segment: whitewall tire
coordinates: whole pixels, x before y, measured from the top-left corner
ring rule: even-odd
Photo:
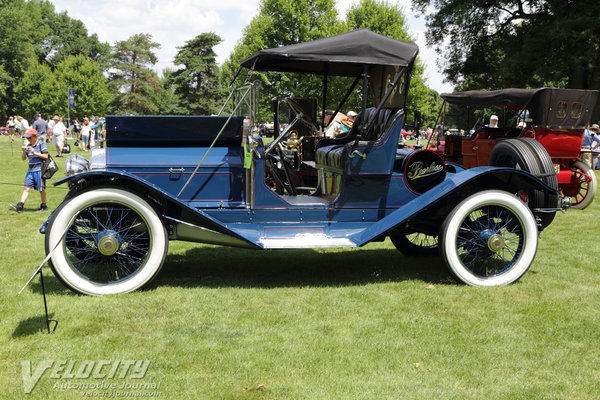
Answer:
[[[472,195],[456,206],[446,219],[441,230],[440,246],[443,259],[452,274],[460,281],[473,286],[494,286],[510,284],[518,280],[526,273],[533,261],[537,251],[538,231],[535,219],[530,209],[517,197],[509,193],[497,190],[489,190]]]
[[[83,192],[64,202],[56,209],[51,218],[46,233],[46,254],[54,249],[50,264],[54,273],[66,286],[79,293],[90,295],[103,295],[129,292],[140,288],[156,276],[163,264],[168,248],[168,238],[165,227],[156,212],[150,204],[139,196],[128,191],[114,188],[98,188]]]

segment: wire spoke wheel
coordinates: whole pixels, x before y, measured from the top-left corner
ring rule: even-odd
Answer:
[[[520,256],[523,246],[524,232],[516,216],[506,209],[499,206],[485,206],[470,213],[461,225],[456,240],[456,250],[463,265],[476,276],[483,277],[489,277],[501,274],[513,266]]]
[[[472,195],[456,206],[446,219],[442,227],[440,243],[443,258],[452,274],[459,280],[472,286],[492,286],[509,284],[516,281],[525,274],[533,261],[537,250],[538,231],[535,219],[531,211],[521,200],[512,194],[496,190],[489,190]]]
[[[154,278],[162,266],[167,251],[168,243],[165,227],[153,208],[144,199],[126,190],[101,188],[86,191],[61,204],[54,213],[48,225],[46,236],[46,251],[56,248],[52,255],[50,264],[55,274],[66,286],[79,293],[95,295],[122,293],[138,289]]]
[[[390,234],[390,238],[397,250],[408,256],[433,256],[438,254],[438,236],[412,230],[400,229]]]
[[[91,281],[106,284],[118,282],[135,274],[145,263],[151,247],[151,235],[146,221],[136,211],[125,205],[114,203],[101,203],[88,207],[80,212],[65,236],[65,243],[68,260],[72,268]]]

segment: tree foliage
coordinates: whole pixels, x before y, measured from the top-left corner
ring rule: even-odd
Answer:
[[[106,66],[107,58],[110,53],[110,45],[99,41],[96,33],[88,36],[86,26],[79,20],[70,18],[66,12],[59,13],[61,14],[49,13],[48,22],[50,29],[50,33],[44,42],[43,51],[40,61],[46,60],[50,65],[55,66],[66,58],[71,55],[85,55],[90,59],[99,63],[102,67]]]
[[[183,66],[170,75],[170,79],[180,100],[180,106],[190,114],[205,115],[217,113],[223,100],[223,89],[219,80],[219,69],[216,63],[216,54],[212,48],[223,40],[215,33],[202,33],[182,46],[174,59],[174,64]]]
[[[159,80],[159,86],[150,86],[149,99],[150,103],[153,105],[156,115],[187,115],[188,111],[180,106],[180,101],[179,97],[175,92],[175,87],[172,81],[172,77],[173,71],[166,69],[162,71],[162,76]]]
[[[55,80],[52,86],[54,95],[54,101],[49,102],[53,114],[66,115],[67,111],[67,96],[68,88],[73,88],[75,91],[75,107],[70,110],[71,118],[77,117],[81,119],[85,116],[100,115],[105,114],[112,97],[106,80],[99,65],[83,55],[77,56],[70,56],[57,65],[55,72]]]
[[[67,116],[68,112],[67,94],[69,88],[75,88],[75,107],[70,110],[70,118],[81,118],[85,116],[104,114],[111,99],[111,95],[101,69],[97,63],[82,55],[77,56],[70,56],[57,65],[53,72],[48,65],[34,64],[24,73],[24,77],[15,88],[15,97],[20,105],[19,113],[30,118],[36,113],[40,113],[45,116],[54,115]]]
[[[579,0],[413,0],[413,5],[421,12],[427,14],[428,40],[430,44],[435,44],[443,59],[444,72],[449,81],[466,89],[493,89],[512,86],[522,87],[551,85],[561,87],[600,89],[600,25],[597,20],[600,13],[600,3]]]
[[[375,0],[362,0],[359,4],[352,6],[349,10],[347,16],[347,23],[348,29],[366,28],[379,34],[403,41],[415,42],[409,33],[404,13],[398,6]],[[412,75],[411,84],[407,101],[407,106],[409,110],[421,109],[424,125],[433,126],[439,109],[440,98],[436,92],[426,86],[424,75],[424,67],[417,57]],[[412,121],[412,116],[408,115],[408,120]]]
[[[241,60],[262,49],[298,43],[326,37],[359,28],[367,28],[373,31],[399,40],[413,41],[408,32],[405,16],[399,7],[388,3],[374,0],[364,0],[349,9],[345,21],[339,20],[332,0],[313,1],[309,0],[294,1],[284,0],[262,0],[259,13],[245,29],[242,38],[222,68],[223,82],[227,82],[236,71]],[[273,97],[291,95],[318,99],[320,108],[322,78],[298,74],[259,73],[255,72],[252,79],[260,79],[263,84],[261,95],[261,108],[264,112],[258,116],[264,120],[270,119],[268,104]],[[428,121],[433,120],[437,111],[438,93],[427,88],[424,81],[422,64],[417,63],[413,75],[413,83],[409,98],[410,109],[421,108]],[[353,79],[338,77],[329,77],[326,108],[336,109]],[[359,108],[361,103],[358,95],[354,93],[347,101],[342,111]]]
[[[24,72],[24,76],[14,88],[14,96],[19,107],[14,110],[14,113],[26,116],[26,118],[32,118],[35,113],[41,113],[45,116],[51,113],[48,101],[53,101],[53,97],[57,94],[51,91],[51,86],[55,79],[54,74],[49,66],[40,64],[36,62],[31,64],[29,69]]]
[[[21,81],[27,71],[39,65],[44,65],[54,69],[62,61],[71,55],[83,55],[100,63],[108,53],[109,44],[99,42],[96,35],[89,36],[85,27],[80,21],[72,19],[65,13],[57,14],[52,4],[47,0],[0,0],[0,119],[5,119],[7,114],[22,113],[25,106],[18,103],[15,94],[15,88]]]
[[[116,94],[113,106],[117,113],[152,114],[157,110],[150,100],[150,93],[160,87],[158,77],[151,69],[158,59],[152,50],[161,46],[157,43],[153,42],[151,34],[135,34],[126,40],[117,42],[113,48],[110,61],[110,83]]]
[[[244,30],[243,36],[222,68],[222,82],[226,85],[237,70],[241,60],[262,49],[293,44],[317,39],[344,32],[343,23],[337,20],[334,0],[262,0],[259,13]],[[276,96],[285,96],[293,94],[297,97],[320,97],[321,78],[299,74],[293,74],[259,73],[255,72],[251,79],[261,81],[263,88],[261,92],[260,105],[261,113],[258,118],[266,121],[270,119],[270,100]]]

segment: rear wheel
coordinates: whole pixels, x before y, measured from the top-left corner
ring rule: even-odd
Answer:
[[[390,238],[397,250],[408,256],[433,256],[438,254],[438,236],[433,236],[425,233],[413,231],[408,231],[400,229],[390,235]]]
[[[581,161],[577,161],[571,165],[571,182],[562,188],[564,195],[572,197],[572,207],[578,209],[584,209],[592,203],[597,191],[597,180],[593,170],[588,165]]]
[[[490,158],[489,165],[494,166],[510,167],[523,170],[528,172],[537,177],[554,189],[558,189],[558,185],[556,173],[551,158],[543,146],[534,139],[530,138],[505,139],[494,146]],[[558,194],[549,194],[543,191],[537,190],[532,190],[529,194],[530,207],[535,208],[558,207]],[[543,229],[553,221],[556,212],[539,212],[535,214],[540,220]]]
[[[87,191],[77,195],[61,204],[55,211],[49,223],[46,234],[46,254],[56,248],[51,258],[50,265],[55,275],[69,288],[79,293],[91,295],[102,295],[128,292],[138,289],[154,278],[162,266],[167,252],[168,240],[165,228],[160,218],[154,210],[145,200],[133,193],[119,189],[100,188]]]
[[[440,244],[442,256],[451,273],[460,281],[473,286],[494,286],[510,284],[516,281],[526,273],[534,259],[537,249],[538,233],[535,218],[529,208],[515,196],[503,191],[491,190],[475,194],[462,201],[449,215],[442,226]]]

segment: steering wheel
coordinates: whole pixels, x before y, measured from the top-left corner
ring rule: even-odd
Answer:
[[[275,151],[265,156],[267,167],[268,178],[276,183],[276,192],[282,196],[285,192],[293,196],[297,195],[296,186],[293,177],[294,172],[288,161],[285,157],[282,144],[278,143],[275,148]]]
[[[321,128],[320,127],[313,117],[308,113],[294,100],[290,98],[287,98],[283,100],[294,113],[298,116],[306,123],[313,126],[317,131]]]

